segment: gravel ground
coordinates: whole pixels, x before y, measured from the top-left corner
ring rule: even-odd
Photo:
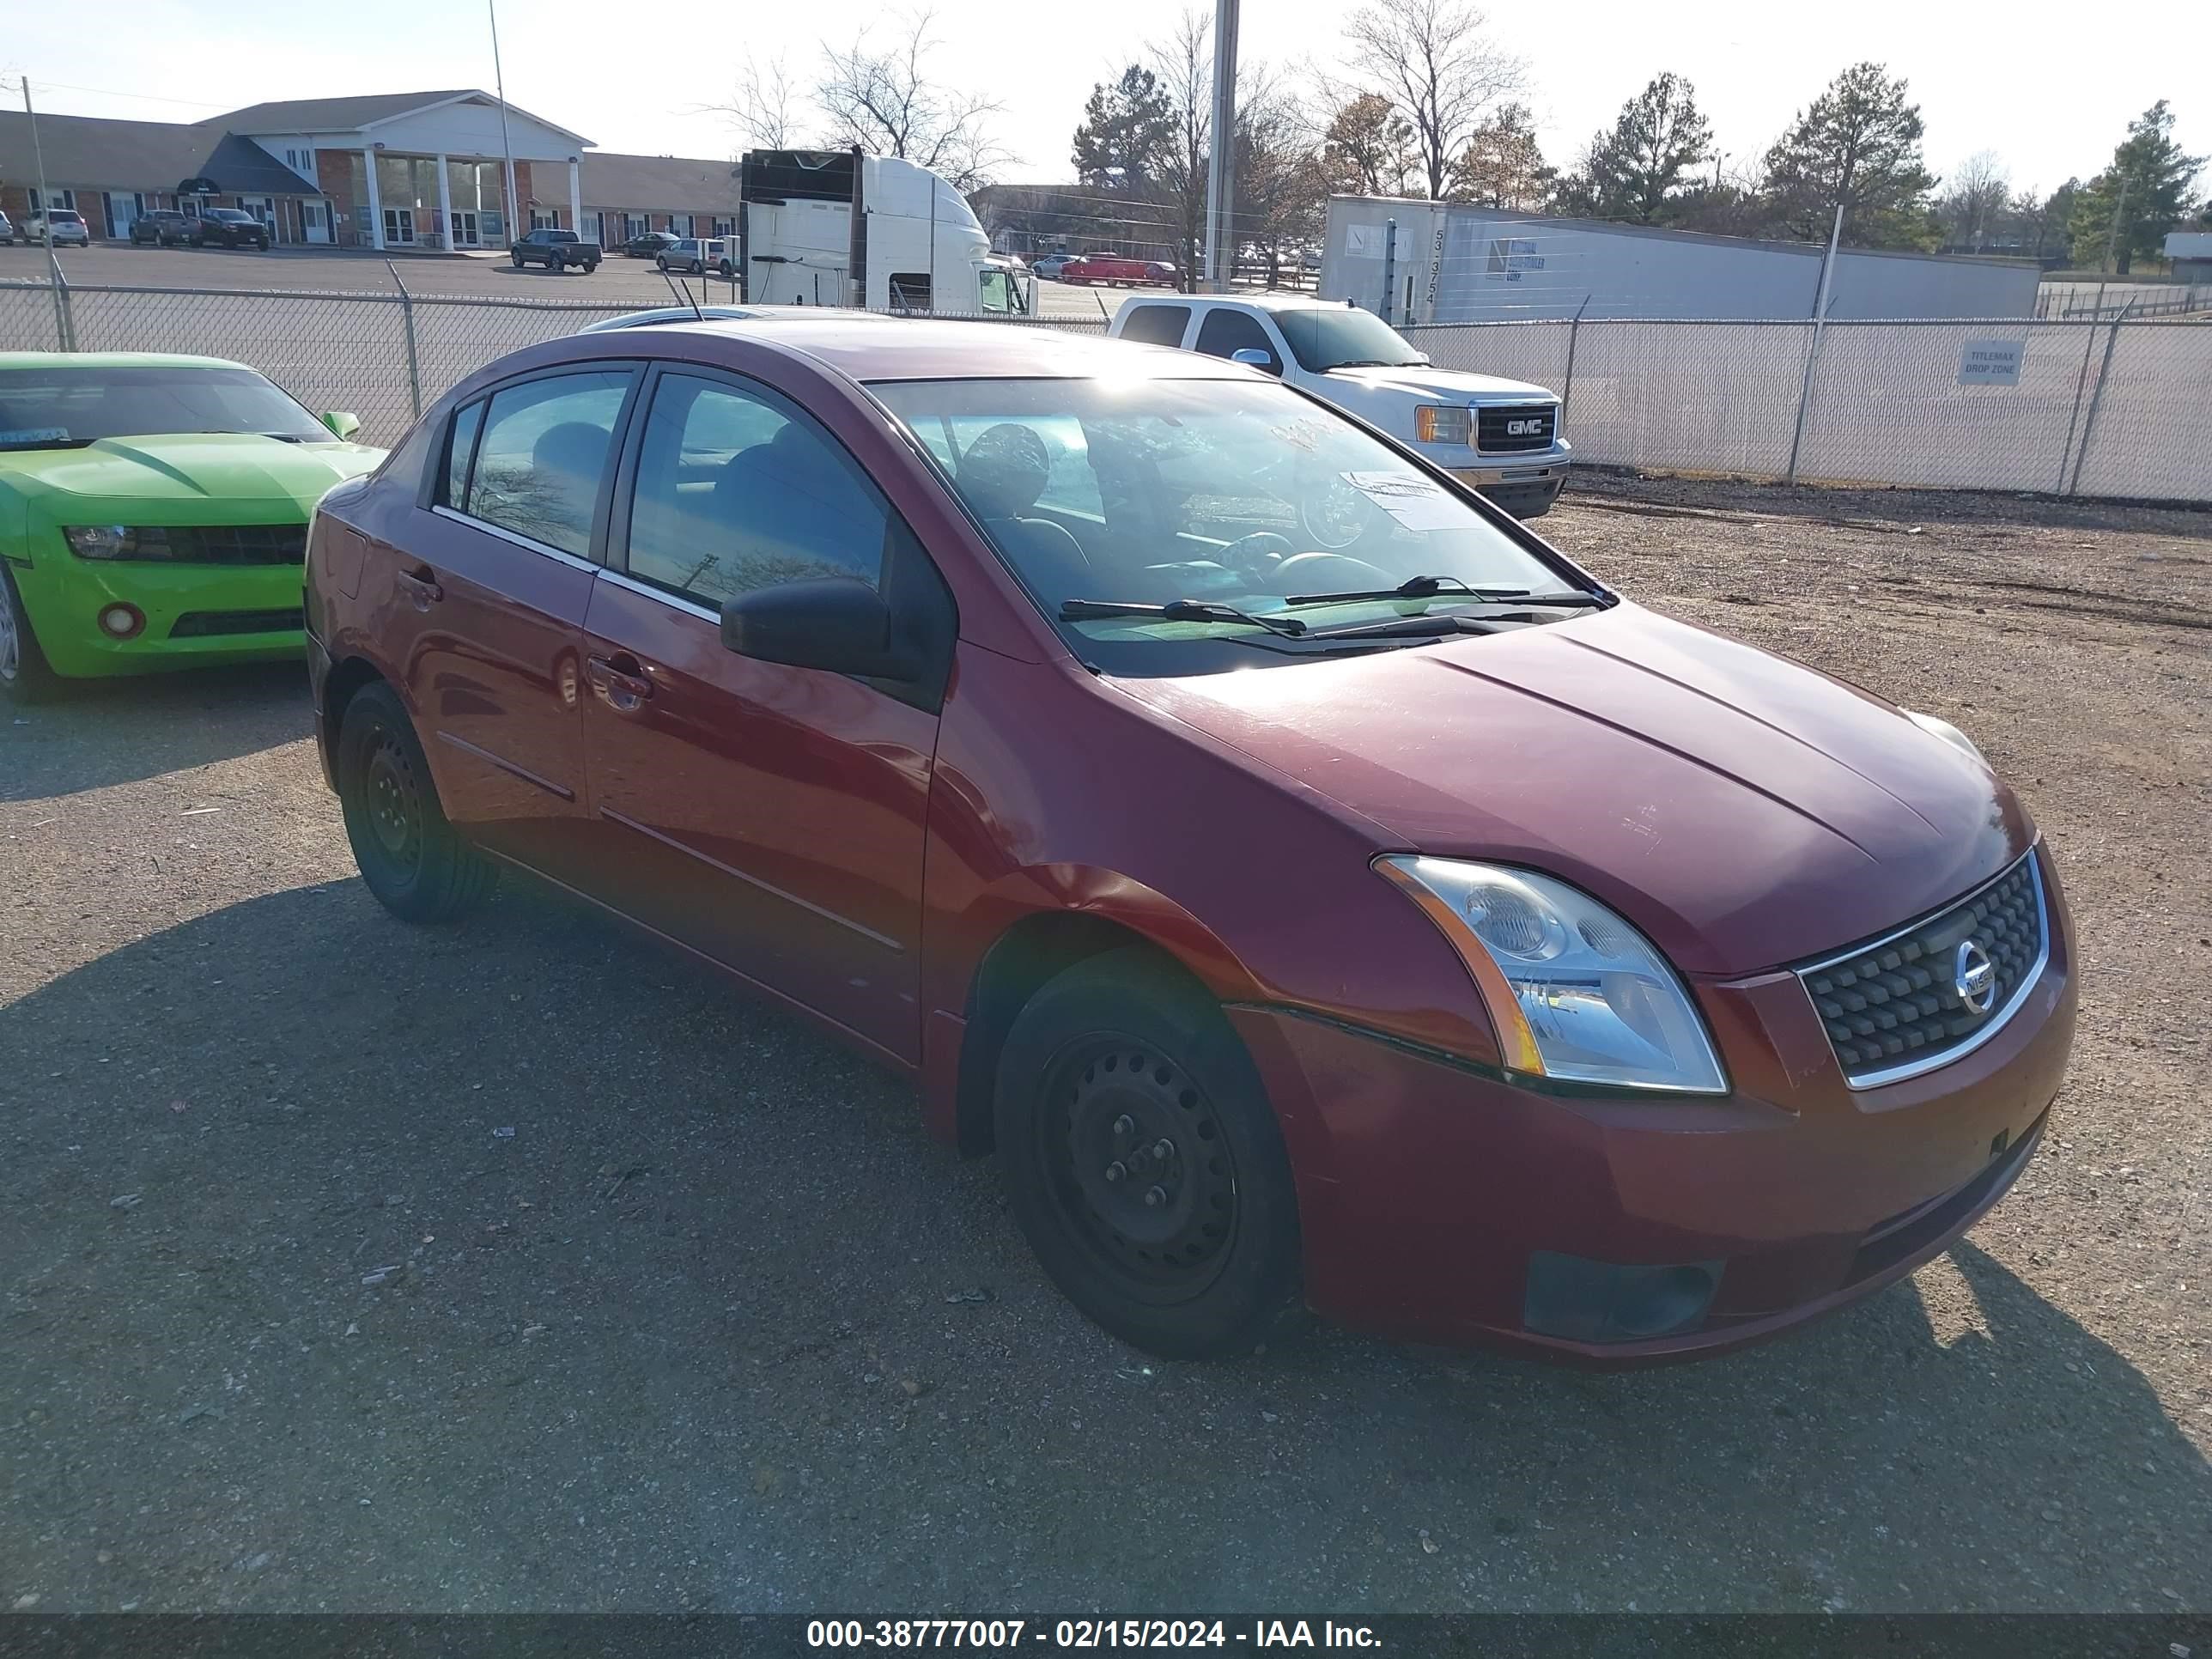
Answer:
[[[1032,1269],[984,1164],[926,1141],[908,1090],[692,968],[541,893],[516,887],[465,930],[421,933],[386,919],[356,880],[314,765],[299,672],[240,672],[104,688],[0,728],[0,1607],[65,1609],[753,1609],[995,1613],[1501,1609],[2196,1609],[2212,1607],[2212,1383],[2203,1073],[2212,1018],[2197,985],[2212,961],[2212,515],[1965,496],[1851,495],[1593,477],[1542,527],[1629,592],[1957,720],[2021,788],[2067,872],[2085,957],[2081,1036],[2056,1129],[2014,1194],[1964,1242],[1910,1280],[1785,1341],[1697,1366],[1602,1377],[1319,1333],[1244,1363],[1200,1367],[1147,1361],[1082,1322]]]

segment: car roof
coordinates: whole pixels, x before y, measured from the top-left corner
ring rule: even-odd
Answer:
[[[1266,378],[1249,368],[1194,353],[1074,333],[1046,325],[888,318],[821,307],[805,318],[789,315],[756,336],[762,343],[802,354],[856,381],[941,380],[1134,378],[1194,380]],[[668,325],[672,331],[754,333],[750,321],[678,322]]]
[[[1306,294],[1274,291],[1212,295],[1180,295],[1176,298],[1213,304],[1248,306],[1273,312],[1307,310],[1341,311],[1352,308],[1342,300],[1327,300]],[[1146,296],[1146,300],[1157,302],[1157,296]]]
[[[258,374],[251,366],[228,360],[189,355],[134,352],[0,352],[0,371],[61,368],[106,368],[166,367],[241,369]]]
[[[577,331],[580,333],[595,333],[636,327],[698,323],[706,322],[771,321],[791,318],[811,319],[818,308],[790,305],[734,306],[703,302],[696,311],[690,306],[652,307],[595,320]],[[848,318],[866,318],[881,321],[895,320],[876,313],[854,312],[842,313]]]

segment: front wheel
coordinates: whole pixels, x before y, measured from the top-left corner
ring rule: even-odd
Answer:
[[[391,687],[380,683],[363,688],[346,707],[339,737],[337,772],[345,829],[365,884],[386,908],[410,923],[436,923],[458,920],[483,902],[496,884],[497,867],[454,831],[442,811],[426,760],[404,705]]]
[[[511,254],[512,267],[518,270],[526,268],[526,260],[519,252]]]
[[[1016,1018],[1000,1060],[994,1106],[995,1135],[1010,1206],[1045,1271],[1080,1310],[1113,1335],[1170,1358],[1214,1358],[1249,1351],[1297,1301],[1299,1240],[1295,1190],[1277,1122],[1253,1062],[1216,1003],[1177,966],[1139,946],[1081,961],[1042,986]]]
[[[0,698],[25,705],[49,699],[60,687],[39,645],[10,572],[0,562]]]

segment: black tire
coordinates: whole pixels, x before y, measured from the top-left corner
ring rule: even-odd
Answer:
[[[526,262],[520,252],[511,253],[512,268],[519,270],[525,268]]]
[[[1010,1206],[1047,1274],[1085,1315],[1123,1341],[1171,1358],[1218,1358],[1251,1351],[1298,1302],[1299,1234],[1294,1186],[1277,1121],[1253,1062],[1217,1005],[1179,966],[1136,946],[1085,959],[1041,987],[1015,1019],[1001,1057],[994,1098],[995,1140]]]
[[[0,701],[25,705],[47,701],[59,693],[62,683],[45,658],[21,602],[11,572],[0,562]]]
[[[444,816],[422,748],[403,703],[386,684],[365,686],[347,703],[338,741],[337,773],[345,829],[364,882],[384,906],[404,921],[428,924],[457,921],[482,904],[496,886],[497,867],[454,831]]]

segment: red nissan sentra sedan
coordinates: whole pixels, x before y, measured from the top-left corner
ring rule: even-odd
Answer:
[[[1247,1347],[1288,1304],[1405,1339],[1490,1340],[1595,1362],[1689,1356],[1771,1334],[1905,1273],[1995,1204],[2033,1153],[2069,1053],[2076,972],[2057,872],[2021,805],[1954,727],[1625,599],[1389,439],[1251,369],[1194,355],[995,325],[823,316],[635,329],[536,345],[480,371],[439,401],[380,471],[325,497],[310,539],[306,611],[324,757],[366,884],[408,921],[455,918],[514,864],[597,902],[912,1075],[937,1134],[1000,1158],[1012,1209],[1048,1274],[1097,1323],[1146,1349],[1195,1357]]]

